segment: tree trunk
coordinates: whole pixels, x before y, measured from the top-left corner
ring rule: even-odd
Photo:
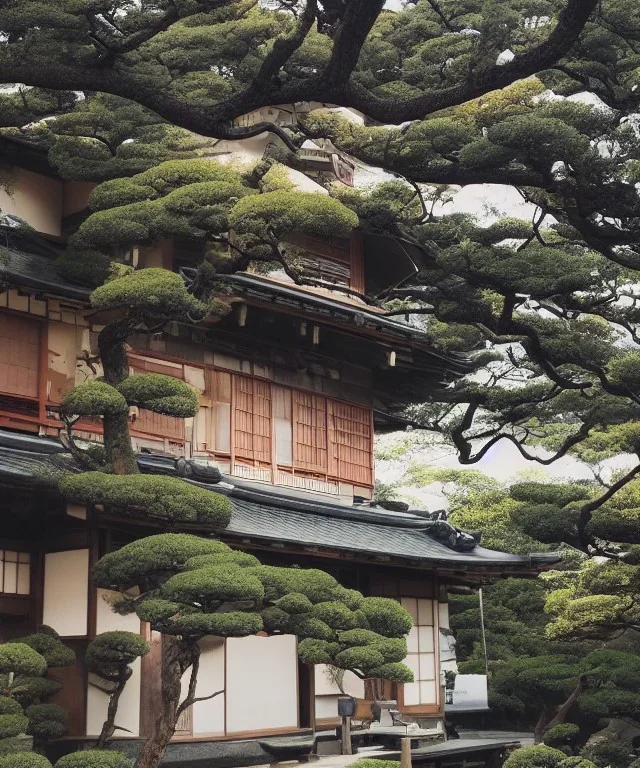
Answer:
[[[538,719],[534,728],[534,743],[537,744],[541,743],[544,736],[545,730],[545,725],[547,721],[547,712],[543,709],[540,713]]]
[[[139,474],[136,457],[131,442],[128,412],[118,414],[105,414],[103,418],[103,427],[104,445],[108,462],[112,473],[118,475]]]
[[[572,707],[576,702],[580,694],[583,692],[585,684],[584,678],[581,677],[578,682],[575,688],[566,700],[558,707],[554,716],[543,728],[542,736],[554,726],[564,723],[569,712]]]
[[[96,744],[96,749],[102,749],[108,739],[112,737],[116,729],[115,722],[119,700],[128,680],[131,676],[132,670],[127,667],[120,676],[118,681],[116,687],[110,697],[107,712],[107,716]]]
[[[153,724],[152,731],[142,748],[135,764],[135,768],[158,768],[168,745],[174,734],[179,711],[181,692],[181,683],[184,672],[192,665],[197,653],[192,644],[177,637],[163,635],[162,642],[162,658],[160,711]]]
[[[139,472],[135,455],[131,443],[128,412],[115,414],[105,414],[103,418],[103,429],[105,452],[113,474],[135,474]],[[113,323],[107,326],[100,332],[98,342],[105,383],[116,386],[129,377],[129,365],[126,350],[125,341],[132,329],[126,324]]]

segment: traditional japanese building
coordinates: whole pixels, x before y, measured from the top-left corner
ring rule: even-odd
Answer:
[[[131,433],[142,472],[174,475],[230,497],[234,511],[229,527],[214,534],[235,547],[257,553],[266,563],[321,567],[334,575],[347,587],[400,600],[414,618],[407,660],[416,682],[388,687],[403,714],[424,719],[441,720],[445,708],[439,657],[440,630],[448,627],[447,587],[474,587],[506,576],[534,576],[556,560],[550,555],[514,556],[482,548],[477,535],[466,534],[426,511],[393,511],[374,504],[374,430],[402,428],[397,409],[466,372],[467,360],[437,353],[424,333],[337,291],[300,288],[275,275],[241,273],[226,279],[233,312],[216,322],[195,325],[173,323],[158,334],[130,339],[131,371],[159,372],[182,379],[199,392],[201,408],[196,418],[184,420],[131,409]],[[64,427],[57,409],[67,391],[98,373],[94,358],[97,334],[107,319],[89,310],[88,290],[60,278],[54,266],[68,229],[84,214],[91,185],[58,179],[38,152],[5,140],[1,154],[14,167],[12,193],[0,192],[6,243],[0,243],[0,463],[2,526],[0,530],[0,634],[4,641],[42,624],[51,625],[77,653],[77,666],[62,671],[65,685],[58,702],[70,709],[70,737],[98,734],[105,716],[108,695],[86,673],[82,657],[88,641],[103,630],[123,628],[147,635],[153,650],[138,663],[122,697],[117,720],[130,738],[146,736],[157,706],[159,637],[133,616],[118,616],[110,610],[110,593],[92,587],[90,572],[98,558],[127,542],[160,530],[151,522],[106,516],[98,510],[66,504],[56,489],[56,478],[77,468],[60,438]],[[181,718],[176,741],[213,742],[295,733],[337,724],[337,688],[320,666],[312,669],[298,663],[294,636],[254,637],[239,639],[210,638],[203,644],[198,696],[224,688],[225,694],[197,704]],[[415,269],[414,254],[402,243],[357,231],[350,239],[314,240],[300,236],[296,242],[308,252],[309,271],[358,291],[397,284]],[[135,267],[159,266],[181,272],[187,281],[198,254],[184,243],[167,241],[135,249],[127,256]],[[306,148],[316,171],[350,184],[349,161],[324,148]],[[10,235],[11,214],[25,219],[42,237],[18,243]],[[76,439],[101,440],[101,422],[87,420],[74,425]],[[368,696],[366,684],[347,673],[344,689],[361,698]]]

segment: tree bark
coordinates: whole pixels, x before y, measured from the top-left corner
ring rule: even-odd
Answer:
[[[149,737],[143,746],[135,764],[135,768],[158,768],[168,745],[175,732],[175,728],[180,709],[181,683],[184,672],[192,665],[197,655],[197,646],[177,637],[162,635],[162,658],[160,710],[153,724],[152,731]]]
[[[534,728],[534,743],[537,744],[541,743],[545,732],[545,726],[547,719],[547,712],[543,709],[540,713],[538,719]]]
[[[139,472],[135,455],[131,443],[128,413],[105,414],[103,418],[103,429],[105,452],[113,474],[119,475],[128,474],[135,474]],[[98,343],[105,383],[116,386],[129,377],[129,365],[126,350],[125,341],[131,330],[130,325],[115,322],[105,327],[99,335]]]
[[[119,700],[128,680],[131,677],[132,671],[128,666],[119,677],[116,687],[110,697],[107,712],[107,716],[96,744],[96,749],[102,749],[108,739],[112,737],[116,729],[115,722]]]
[[[575,688],[566,700],[557,708],[556,713],[552,719],[544,726],[542,734],[543,737],[553,726],[564,723],[569,712],[572,707],[576,702],[578,698],[584,689],[585,683],[583,678],[580,678]]]

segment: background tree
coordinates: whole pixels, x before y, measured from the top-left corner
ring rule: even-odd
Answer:
[[[174,732],[177,719],[185,709],[197,702],[224,693],[217,690],[203,697],[195,696],[200,654],[198,641],[208,635],[223,637],[241,637],[265,631],[271,634],[295,634],[299,639],[298,651],[301,661],[311,664],[325,663],[355,672],[363,677],[384,678],[401,682],[413,680],[412,672],[401,662],[407,654],[406,635],[411,627],[411,617],[397,602],[386,598],[364,597],[357,591],[344,588],[331,576],[321,570],[263,566],[255,556],[234,550],[217,540],[184,534],[160,534],[135,541],[105,556],[95,565],[94,579],[97,586],[137,595],[123,598],[114,608],[121,613],[132,612],[163,634],[161,706],[150,736],[143,746],[136,765],[145,768],[159,763]],[[181,679],[188,670],[190,674],[187,694],[181,701]]]

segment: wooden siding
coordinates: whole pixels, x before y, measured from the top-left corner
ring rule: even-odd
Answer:
[[[368,485],[373,483],[372,470],[372,435],[371,414],[369,410],[361,407],[329,399],[329,431],[331,450],[329,465],[329,474],[357,484]]]
[[[246,459],[259,463],[271,464],[271,385],[267,382],[244,376],[233,376],[234,441],[235,457]]]
[[[0,393],[28,398],[38,398],[38,377],[40,353],[40,325],[38,321],[2,312],[0,316]]]
[[[294,391],[293,431],[294,435],[294,466],[301,469],[326,473],[328,468],[327,459],[327,401],[324,397],[298,391]]]

